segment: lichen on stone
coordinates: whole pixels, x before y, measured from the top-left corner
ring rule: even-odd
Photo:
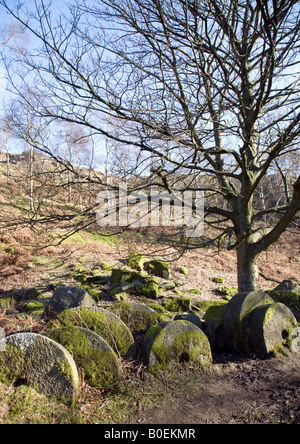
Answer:
[[[161,260],[154,259],[149,262],[146,266],[147,269],[155,275],[166,279],[170,279],[171,275],[170,271],[170,267],[169,263]]]
[[[83,328],[77,327],[62,327],[64,328],[54,330],[51,334],[51,338],[61,344],[70,352],[74,359],[78,368],[83,370],[84,376],[91,386],[98,387],[108,387],[120,377],[120,366],[116,355],[112,349],[105,340],[95,333]]]
[[[139,333],[145,332],[152,326],[158,323],[159,316],[157,312],[146,305],[134,302],[120,302],[122,303],[113,304],[110,309],[113,313],[117,315],[128,327],[132,331]]]
[[[57,316],[58,326],[77,326],[87,328],[102,336],[115,351],[124,357],[134,355],[134,340],[130,331],[126,325],[116,316],[107,310],[97,307],[86,307],[74,309],[66,310]]]
[[[138,270],[143,270],[145,259],[143,255],[138,253],[131,253],[127,261],[127,265],[131,268]]]
[[[167,302],[163,304],[164,308],[169,311],[172,312],[186,312],[191,310],[191,299],[182,297],[183,298],[174,299]]]
[[[17,382],[26,378],[26,374],[30,365],[30,361],[26,358],[26,354],[24,350],[19,350],[18,348],[8,344],[6,344],[5,349],[0,351],[0,382],[9,384],[13,384]]]
[[[202,368],[209,366],[212,362],[212,356],[209,342],[206,336],[200,329],[190,322],[179,320],[161,324],[150,328],[146,334],[145,343],[146,358],[149,372],[156,374],[161,370],[165,370],[175,365],[185,362],[189,362]]]

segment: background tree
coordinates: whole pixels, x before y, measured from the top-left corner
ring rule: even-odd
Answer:
[[[216,237],[230,236],[229,248],[237,249],[239,291],[257,288],[257,259],[260,253],[274,243],[294,220],[300,207],[300,181],[299,170],[295,173],[293,185],[277,204],[259,198],[259,189],[275,168],[284,184],[285,178],[280,159],[297,152],[300,132],[299,33],[300,25],[298,0],[206,0],[120,0],[80,1],[58,14],[55,1],[39,1],[29,8],[11,1],[1,0],[0,5],[30,33],[32,39],[30,49],[21,51],[17,43],[3,59],[9,74],[10,83],[41,124],[49,127],[59,121],[71,122],[117,142],[119,146],[132,146],[138,154],[136,172],[151,165],[151,177],[157,175],[168,191],[182,189],[183,183],[173,178],[180,172],[202,180],[190,181],[190,188],[206,191],[205,221],[219,230]],[[117,130],[108,131],[105,121],[114,117],[119,123]],[[29,102],[26,94],[35,84],[35,91]]]

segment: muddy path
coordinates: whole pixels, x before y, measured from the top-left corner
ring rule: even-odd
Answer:
[[[232,355],[215,355],[212,369],[203,378],[200,391],[189,395],[177,396],[173,400],[162,408],[150,410],[139,422],[147,424],[198,424],[209,423],[213,424],[240,423],[271,423],[300,424],[300,352],[284,357],[279,357],[263,360],[252,357],[240,357]]]

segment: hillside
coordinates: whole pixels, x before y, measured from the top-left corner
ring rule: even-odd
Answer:
[[[0,423],[44,423],[167,424],[228,423],[300,423],[300,379],[299,374],[300,352],[281,356],[263,358],[253,355],[213,352],[213,365],[204,373],[197,372],[190,363],[185,363],[179,372],[166,371],[158,379],[150,375],[141,360],[121,360],[122,380],[116,387],[106,390],[89,386],[82,376],[80,400],[73,409],[53,400],[48,399],[20,382],[14,386],[0,385]],[[28,309],[27,304],[31,301],[45,303],[52,295],[55,288],[61,284],[74,286],[80,285],[72,270],[77,263],[87,270],[102,269],[105,274],[104,264],[118,268],[123,267],[130,254],[134,252],[143,254],[147,260],[159,258],[169,262],[173,281],[181,282],[176,291],[167,292],[155,303],[188,297],[202,315],[212,301],[222,301],[234,294],[237,284],[235,251],[218,251],[217,246],[187,251],[183,256],[180,250],[159,240],[159,236],[150,235],[148,230],[134,230],[109,236],[105,233],[85,230],[75,234],[60,244],[50,245],[59,233],[59,225],[56,232],[44,230],[40,232],[33,231],[28,227],[14,226],[9,229],[2,228],[0,232],[0,325],[7,335],[22,331],[43,332],[46,326],[37,313]],[[273,288],[280,282],[288,278],[300,284],[300,238],[296,230],[290,230],[260,258],[259,267],[264,276],[260,276],[260,289],[267,290]],[[28,202],[28,195],[17,195],[17,182],[6,186],[5,164],[0,164],[2,171],[0,178],[0,209],[4,219],[19,218]],[[106,285],[93,288],[99,293],[98,306],[112,302]],[[128,301],[146,300],[130,295]]]

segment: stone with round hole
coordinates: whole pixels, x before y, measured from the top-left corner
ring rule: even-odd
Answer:
[[[297,325],[297,321],[290,309],[285,305],[281,303],[274,303],[257,307],[250,312],[249,314],[244,320],[242,327],[244,339],[244,343],[245,351],[265,355],[272,353],[283,353],[290,348],[293,338],[293,333]]]
[[[148,365],[148,369],[151,373],[155,374],[162,370],[166,370],[172,366],[185,362],[189,362],[196,366],[203,368],[210,366],[212,362],[212,357],[210,345],[207,337],[203,331],[194,324],[187,321],[180,320],[170,321],[152,327],[147,331],[144,344],[145,356]]]

